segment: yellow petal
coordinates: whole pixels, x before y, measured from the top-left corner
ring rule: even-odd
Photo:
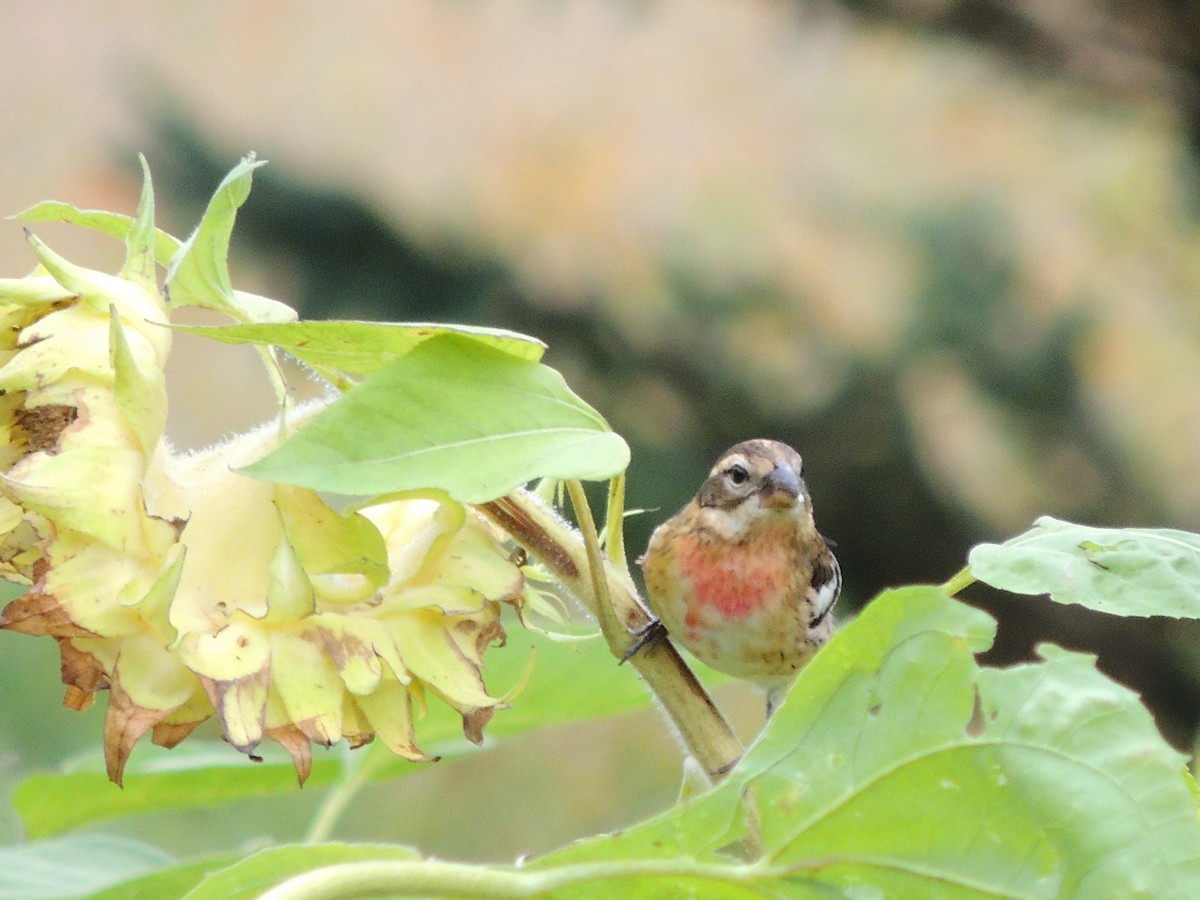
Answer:
[[[408,689],[392,678],[384,679],[378,689],[371,694],[357,697],[357,703],[379,737],[391,751],[411,761],[426,761],[430,759],[414,742],[412,707]]]
[[[472,708],[493,705],[498,701],[487,693],[475,663],[466,657],[447,631],[450,622],[435,612],[420,611],[403,615],[402,621],[389,628],[406,668],[455,705]]]
[[[279,697],[287,715],[287,721],[293,723],[311,739],[328,746],[342,738],[343,695],[345,687],[336,667],[325,650],[316,628],[307,628],[302,631],[277,633],[271,636],[272,686]]]

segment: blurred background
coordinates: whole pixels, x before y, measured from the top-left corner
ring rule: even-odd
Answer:
[[[234,232],[234,283],[288,302],[308,317],[481,323],[526,331],[549,342],[547,360],[631,442],[630,505],[655,510],[629,521],[631,549],[692,494],[721,450],[751,435],[781,438],[801,450],[821,530],[836,542],[846,579],[844,617],[887,585],[944,581],[962,566],[971,544],[1010,537],[1044,513],[1092,524],[1200,527],[1200,3],[1183,0],[853,0],[838,2],[367,2],[37,3],[0,0],[0,214],[13,214],[45,198],[131,213],[139,186],[136,152],[145,151],[155,176],[162,227],[185,236],[220,178],[248,150],[267,160]],[[388,784],[343,830],[344,837],[407,841],[444,856],[502,859],[629,823],[673,801],[679,752],[660,719],[650,713],[509,742],[463,762]],[[1142,693],[1170,742],[1190,749],[1200,714],[1200,631],[1175,621],[1121,621],[974,588],[965,595],[1002,620],[993,664],[1025,660],[1042,640],[1098,654],[1103,670]],[[0,786],[99,744],[101,717],[58,709],[57,654],[49,643],[0,632]],[[180,340],[174,352],[171,434],[180,447],[201,446],[267,415],[271,396],[251,354]],[[298,836],[316,791],[299,796],[113,829],[148,834],[181,853]],[[42,224],[37,234],[78,261],[115,268],[122,249],[108,239]],[[21,276],[33,265],[17,223],[0,224],[0,273]],[[733,687],[720,695],[748,734],[761,716],[760,699]]]

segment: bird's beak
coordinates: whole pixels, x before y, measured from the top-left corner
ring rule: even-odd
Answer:
[[[760,489],[760,502],[763,507],[774,509],[786,509],[795,506],[802,492],[802,483],[799,476],[789,465],[778,465],[765,478]]]

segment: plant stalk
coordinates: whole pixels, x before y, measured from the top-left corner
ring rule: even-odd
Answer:
[[[629,573],[603,560],[598,545],[590,552],[584,537],[537,497],[525,491],[517,491],[476,508],[515,539],[585,605],[598,622],[609,624],[605,635],[616,658],[621,658],[653,618],[641,601]],[[655,695],[690,753],[713,782],[720,781],[740,758],[744,748],[692,671],[668,640],[647,645],[629,660]],[[604,578],[593,580],[589,554],[601,559]],[[607,594],[612,609],[602,611],[603,593]],[[580,514],[591,520],[590,512]]]
[[[940,586],[941,590],[950,596],[954,596],[962,590],[974,583],[976,580],[971,571],[968,565],[953,576],[953,577]]]

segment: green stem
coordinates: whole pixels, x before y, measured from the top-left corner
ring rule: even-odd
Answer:
[[[598,622],[606,622],[617,631],[613,645],[619,658],[632,639],[653,620],[639,597],[629,572],[600,559],[598,565],[588,561],[599,549],[593,537],[590,551],[584,538],[539,498],[525,491],[518,491],[476,508],[518,541],[535,558],[588,608]],[[629,661],[646,682],[674,726],[688,753],[695,758],[711,781],[720,781],[742,755],[742,745],[729,725],[670,641],[662,640],[642,648]],[[602,611],[602,604],[611,603],[611,609]]]
[[[609,561],[620,569],[628,569],[625,550],[624,537],[625,475],[623,472],[610,479],[606,519],[606,534],[605,547]]]
[[[363,788],[374,779],[376,773],[395,758],[379,744],[360,754],[350,755],[352,751],[344,751],[343,772],[342,778],[329,789],[316,812],[303,839],[306,844],[320,843],[328,840],[342,815]]]
[[[631,860],[570,864],[539,871],[484,866],[433,860],[358,862],[322,867],[292,878],[261,895],[260,900],[349,900],[353,898],[381,896],[426,896],[486,898],[509,898],[539,896],[554,891],[591,885],[593,889],[630,877],[671,879],[677,887],[679,879],[695,878],[694,886],[717,890],[722,883],[751,891],[755,885],[798,875],[796,869],[762,866],[712,866],[685,859]]]
[[[976,580],[972,574],[969,566],[962,569],[942,585],[940,589],[950,596],[954,596],[962,590],[974,583]]]
[[[577,480],[567,480],[566,486],[584,542],[595,605],[594,611],[602,633],[614,655],[621,659],[632,644],[633,639],[629,632],[622,628],[612,604],[605,574],[604,556],[591,510],[582,484]]]

